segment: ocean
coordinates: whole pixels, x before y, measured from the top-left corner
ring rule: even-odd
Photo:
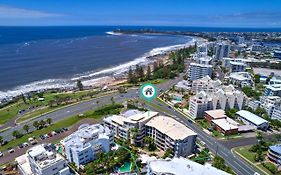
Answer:
[[[165,52],[176,47],[180,47],[189,42],[192,38],[183,36],[163,35],[110,35],[106,33],[117,28],[115,27],[0,27],[0,99],[36,90],[71,87],[75,86],[77,79],[96,79],[104,76],[120,74],[127,70],[131,66],[138,64],[146,64],[150,61],[147,57]]]

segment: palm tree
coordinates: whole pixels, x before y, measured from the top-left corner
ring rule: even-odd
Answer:
[[[24,125],[23,127],[23,131],[24,129],[26,132],[27,134],[30,128],[29,127],[29,126],[30,125]]]
[[[39,123],[39,124],[41,128],[45,127],[46,123],[44,120],[41,120]]]
[[[114,98],[115,97],[111,97],[111,101],[113,105],[115,103]]]
[[[51,125],[52,123],[52,119],[51,118],[47,118],[46,123],[47,121],[48,125]]]
[[[40,126],[39,122],[38,121],[34,121],[33,124],[34,127],[38,130]]]
[[[1,135],[0,137],[0,145],[2,145],[4,141],[3,137]]]

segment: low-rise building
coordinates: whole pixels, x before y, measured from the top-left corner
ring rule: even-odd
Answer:
[[[276,119],[281,120],[281,106],[276,106],[278,107],[275,107],[272,113],[271,117],[272,119]]]
[[[270,79],[268,84],[270,85],[281,84],[281,77],[279,76],[275,76]]]
[[[20,172],[24,175],[70,175],[69,167],[67,165],[67,161],[59,154],[58,154],[53,146],[45,144],[41,144],[33,147],[28,150],[27,150],[26,154],[16,158]]]
[[[230,72],[244,72],[246,69],[247,65],[245,63],[241,62],[234,61],[230,61]]]
[[[200,175],[229,175],[229,174],[223,171],[213,167],[209,164],[202,165],[200,164],[185,158],[181,157],[177,158],[178,157],[175,157],[170,160],[153,160],[148,162],[147,167],[147,175]]]
[[[248,111],[244,110],[241,110],[236,113],[236,114],[239,119],[244,123],[248,125],[250,125],[254,126],[258,129],[265,130],[267,130],[269,126],[269,122],[266,120]]]
[[[74,163],[78,168],[81,164],[82,165],[86,164],[95,159],[97,154],[101,152],[109,152],[110,150],[110,146],[115,143],[114,142],[114,137],[113,133],[110,129],[99,124],[90,125],[86,124],[82,124],[78,129],[78,130],[62,140],[59,142],[63,145],[65,154],[68,161]]]
[[[152,138],[158,149],[165,150],[169,148],[173,151],[175,156],[182,156],[186,157],[194,152],[196,148],[196,143],[195,145],[197,135],[195,132],[188,128],[184,125],[174,119],[170,117],[162,116],[157,116],[153,118],[150,121],[145,124],[146,130],[146,135]]]
[[[229,75],[229,82],[232,84],[237,85],[241,87],[250,86],[254,85],[253,79],[252,79],[251,75],[247,72],[234,72]]]
[[[213,121],[211,120],[224,119],[228,117],[225,115],[225,111],[221,109],[217,109],[219,110],[211,110],[205,111],[204,118],[210,123]]]
[[[229,117],[225,117],[227,118],[224,118],[212,120],[212,124],[216,130],[220,132],[224,135],[228,135],[237,134],[238,132],[238,123],[230,118]]]
[[[281,160],[281,146],[280,144],[276,144],[278,145],[269,146],[267,156],[269,160],[277,164],[280,164]]]

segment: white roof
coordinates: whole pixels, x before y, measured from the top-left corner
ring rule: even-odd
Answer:
[[[234,61],[230,61],[230,64],[235,65],[247,66],[244,64],[246,63]]]
[[[157,116],[153,118],[145,125],[155,128],[162,133],[166,134],[166,135],[175,140],[180,140],[193,135],[197,135],[195,132],[188,128],[184,125],[174,119],[170,117],[164,116]]]
[[[148,165],[151,170],[155,173],[160,174],[160,173],[179,175],[229,175],[229,174],[221,170],[217,169],[213,167],[209,164],[202,165],[198,163],[192,161],[188,159],[182,157],[178,158],[174,157],[173,159],[169,160],[158,160],[150,161]]]
[[[236,113],[237,114],[241,117],[255,124],[256,125],[260,125],[264,123],[268,123],[268,121],[248,111],[244,110],[241,110]]]
[[[233,120],[232,119],[227,117],[228,118],[225,118],[213,120],[211,121],[214,123],[225,131],[229,130],[238,129],[238,123]]]
[[[251,77],[249,73],[247,72],[233,72],[235,73],[231,73],[229,77],[230,78],[235,79],[241,81],[251,80]]]
[[[220,118],[224,118],[228,117],[225,115],[225,111],[221,109],[218,109],[214,110],[209,110],[204,112],[209,115],[213,118],[215,119]]]

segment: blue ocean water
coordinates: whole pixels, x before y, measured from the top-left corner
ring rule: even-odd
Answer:
[[[112,26],[69,26],[65,27],[0,27],[0,98],[6,96],[34,90],[57,87],[72,86],[77,78],[97,78],[102,76],[115,74],[126,70],[129,66],[137,64],[144,64],[148,61],[147,57],[153,55],[160,53],[171,48],[170,46],[184,44],[190,41],[190,37],[163,35],[107,35],[106,32],[118,29],[140,29],[147,28],[161,31],[208,31],[215,32],[219,31],[234,32],[274,32],[281,31],[281,29],[261,29],[229,28],[182,27],[129,27],[124,26],[120,27]]]
[[[126,71],[128,67],[138,64],[145,64],[149,61],[148,57],[170,49],[174,46],[182,45],[190,41],[190,37],[166,35],[109,35],[105,33],[117,29],[113,27],[0,27],[0,98],[12,95],[17,95],[28,91],[52,88],[74,86],[77,79],[93,79],[108,75],[113,75]]]

